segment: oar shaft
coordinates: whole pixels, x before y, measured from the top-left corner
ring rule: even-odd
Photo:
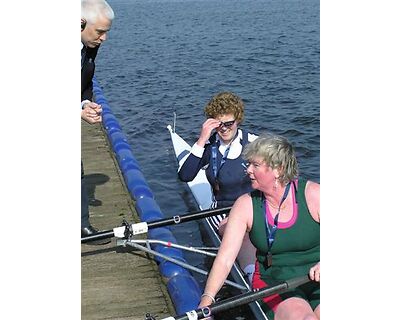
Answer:
[[[196,267],[184,262],[168,256],[151,249],[145,247],[130,241],[125,241],[125,244],[131,246],[135,248],[162,258],[170,262],[174,263],[187,269],[207,276],[209,273],[206,271]],[[231,286],[241,290],[247,289],[243,286],[229,280],[225,280],[225,282],[224,283]]]
[[[160,244],[169,247],[180,249],[191,252],[202,254],[209,256],[214,257],[218,254],[210,252],[198,248],[185,246],[165,241],[161,240],[145,239],[144,240],[140,239],[135,240],[131,239],[126,242],[131,242],[145,244]],[[217,249],[218,251],[218,248],[214,248],[212,249]]]
[[[272,287],[269,287],[256,291],[249,292],[232,297],[215,303],[205,308],[196,309],[189,312],[187,312],[193,315],[197,313],[197,319],[202,319],[213,315],[217,313],[255,301],[271,295],[276,294],[282,293],[289,289],[291,289],[306,283],[310,281],[309,276],[303,276],[301,277],[295,278],[282,283]],[[191,316],[190,319],[187,313],[186,314],[174,317],[169,317],[160,320],[188,320],[193,318]]]
[[[148,223],[148,225],[149,229],[154,228],[172,225],[195,220],[202,218],[213,216],[220,214],[230,212],[228,211],[232,208],[230,207],[226,207],[228,208],[223,208],[207,210],[199,211],[183,215],[177,215],[170,218],[155,221]]]
[[[150,229],[182,223],[191,221],[196,220],[202,218],[209,217],[224,213],[228,213],[231,207],[199,211],[182,215],[177,215],[173,217],[159,220],[147,223],[143,222],[135,224],[131,224],[130,227],[137,230],[134,234],[145,233]],[[115,237],[124,237],[116,234],[115,230],[126,228],[124,227],[118,227],[111,230],[107,230],[96,233],[96,234],[81,238],[81,243],[85,243],[93,241],[98,240]],[[137,226],[140,228],[135,228]]]

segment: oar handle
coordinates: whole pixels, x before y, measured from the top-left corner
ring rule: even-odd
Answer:
[[[183,215],[178,215],[168,218],[158,220],[147,223],[145,222],[137,223],[115,228],[111,230],[105,230],[89,236],[81,238],[81,243],[85,243],[93,241],[98,240],[115,237],[124,237],[124,228],[129,228],[130,230],[134,230],[133,234],[146,233],[150,229],[172,225],[195,220],[202,218],[209,217],[224,213],[228,213],[232,207],[227,207],[225,208],[214,209],[198,211],[192,213],[188,213]]]
[[[192,319],[193,315],[197,319],[203,319],[211,316],[217,313],[252,302],[256,301],[271,295],[276,294],[282,293],[288,290],[299,286],[311,281],[307,275],[296,278],[291,279],[284,282],[275,286],[252,291],[242,294],[217,302],[206,307],[190,311],[183,315],[161,319],[162,320],[187,320]]]
[[[81,239],[81,243],[85,243],[93,241],[98,240],[106,239],[114,237],[114,231],[112,230],[108,230],[106,231],[102,231],[92,235],[86,237],[82,237]]]
[[[295,278],[291,279],[290,279],[286,281],[287,287],[289,289],[295,288],[308,282],[311,281],[308,275],[306,275],[304,276]]]
[[[280,284],[270,287],[268,287],[258,290],[257,289],[246,293],[217,302],[210,306],[213,314],[219,312],[238,306],[252,302],[274,294],[279,294],[284,292],[290,289],[297,287],[310,281],[309,276],[303,276],[291,279],[284,282]]]

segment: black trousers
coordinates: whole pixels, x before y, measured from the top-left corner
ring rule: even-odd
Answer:
[[[87,190],[84,177],[84,174],[83,163],[81,159],[81,228],[87,227],[90,225],[89,220],[89,208]]]

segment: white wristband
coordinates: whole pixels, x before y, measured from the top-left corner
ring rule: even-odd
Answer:
[[[212,303],[215,303],[216,302],[215,298],[211,295],[207,293],[203,293],[201,296],[201,298],[205,297],[209,297],[212,301]]]

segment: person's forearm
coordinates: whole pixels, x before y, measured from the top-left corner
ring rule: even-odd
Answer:
[[[193,155],[194,154],[189,154],[188,158],[186,160],[183,164],[179,169],[178,174],[180,180],[184,182],[188,182],[193,180],[195,178],[201,167],[200,164],[200,159]]]
[[[196,176],[200,170],[206,163],[205,157],[208,156],[204,154],[204,148],[201,147],[195,144],[192,148],[190,153],[187,157],[185,161],[179,169],[178,174],[180,180],[186,182],[192,181]]]
[[[204,294],[201,299],[201,304],[207,305],[213,302],[211,297],[215,299],[215,297],[221,288],[225,281],[228,276],[233,264],[227,261],[224,261],[225,259],[217,256],[215,260],[211,270],[204,290]]]

